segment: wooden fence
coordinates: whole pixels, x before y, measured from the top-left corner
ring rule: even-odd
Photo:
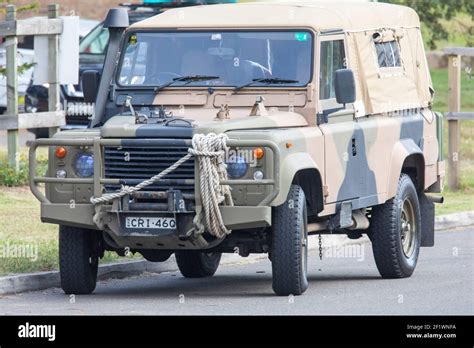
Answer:
[[[459,122],[462,120],[474,120],[474,112],[461,112],[461,78],[462,56],[474,57],[474,48],[446,48],[445,53],[448,57],[448,82],[449,86],[448,93],[448,112],[444,115],[448,121],[448,186],[451,191],[455,191],[459,189],[460,157],[460,127]]]
[[[60,126],[65,124],[65,116],[60,104],[59,63],[59,36],[63,30],[63,24],[62,19],[58,18],[59,5],[48,5],[48,18],[36,18],[21,20],[17,20],[16,6],[12,5],[7,5],[6,20],[0,23],[0,36],[5,37],[6,55],[7,90],[7,110],[5,115],[0,115],[0,130],[7,130],[8,157],[9,165],[18,171],[19,165],[19,140],[18,135],[19,129],[34,128],[49,128],[50,135],[54,134]],[[35,36],[38,35],[48,35],[48,64],[49,98],[48,112],[34,113],[19,113],[18,106],[18,90],[17,45],[19,36]]]

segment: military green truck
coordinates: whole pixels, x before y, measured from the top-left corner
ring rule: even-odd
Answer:
[[[307,288],[308,234],[344,234],[355,240],[367,233],[371,241],[376,265],[383,279],[411,277],[417,263],[420,247],[434,246],[434,204],[443,199],[426,193],[442,191],[444,172],[442,153],[442,117],[431,110],[434,95],[417,14],[407,7],[375,3],[315,4],[244,3],[175,9],[129,26],[126,14],[118,9],[110,10],[105,24],[111,37],[102,75],[90,71],[83,74],[84,97],[97,103],[88,129],[59,132],[54,138],[33,141],[30,151],[30,187],[41,203],[41,221],[59,225],[60,280],[65,293],[86,294],[95,290],[99,260],[105,251],[140,253],[148,261],[163,262],[173,254],[184,277],[208,277],[215,273],[223,253],[267,253],[272,264],[273,290],[278,295],[301,295]],[[49,146],[49,164],[46,177],[36,175],[36,151],[39,146]]]

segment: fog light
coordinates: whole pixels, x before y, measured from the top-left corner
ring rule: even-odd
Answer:
[[[258,170],[254,172],[253,176],[254,180],[262,180],[264,177],[264,173],[261,171]]]
[[[67,172],[65,170],[61,169],[59,170],[57,170],[56,174],[56,178],[60,178],[62,179],[67,177]]]

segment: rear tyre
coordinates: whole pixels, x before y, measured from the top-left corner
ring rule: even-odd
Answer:
[[[175,256],[177,263],[179,269],[182,275],[187,278],[201,278],[213,276],[217,270],[221,259],[221,253],[209,253],[191,250],[185,251],[179,251],[175,252]]]
[[[169,259],[173,252],[172,251],[164,250],[153,250],[145,249],[139,251],[146,260],[150,262],[163,262]]]
[[[410,177],[405,174],[401,174],[399,181],[396,196],[382,205],[377,206],[372,209],[370,236],[372,242],[373,252],[377,268],[382,277],[390,279],[410,277],[414,271],[417,263],[421,241],[421,221],[420,208],[416,189]]]
[[[292,185],[286,202],[282,205],[275,208],[273,213],[272,232],[272,244],[271,253],[273,282],[272,286],[275,294],[280,296],[295,295],[301,295],[308,288],[307,271],[308,243],[306,202],[305,195],[301,187],[297,185]]]
[[[100,251],[100,234],[96,231],[60,225],[59,230],[59,259],[61,286],[63,290],[66,294],[89,294],[93,292],[96,286]]]

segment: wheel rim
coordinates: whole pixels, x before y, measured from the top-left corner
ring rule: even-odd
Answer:
[[[409,199],[404,199],[402,211],[401,216],[400,235],[403,252],[408,259],[413,255],[415,249],[416,239],[416,232],[417,227],[415,214],[413,206]]]

